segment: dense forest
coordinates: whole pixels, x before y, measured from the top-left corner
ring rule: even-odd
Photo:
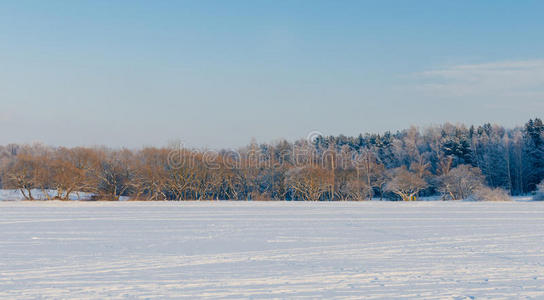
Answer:
[[[136,150],[116,150],[103,147],[83,148],[48,147],[40,144],[0,146],[0,186],[4,189],[18,189],[27,200],[35,199],[33,190],[55,191],[53,199],[68,199],[70,195],[79,192],[93,193],[93,199],[118,200],[121,195],[140,200],[185,200],[208,199],[253,200],[364,200],[374,198],[397,200],[415,200],[421,196],[439,195],[444,199],[455,200],[471,198],[486,200],[499,200],[511,195],[529,194],[538,189],[544,177],[544,124],[537,118],[520,127],[509,129],[496,125],[469,126],[447,124],[420,129],[413,127],[395,133],[373,134],[362,134],[356,137],[316,135],[290,143],[286,140],[265,144],[252,143],[238,150],[222,150],[190,149],[177,146]]]

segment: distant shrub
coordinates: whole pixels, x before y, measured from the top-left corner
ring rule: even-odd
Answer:
[[[544,180],[537,185],[537,189],[536,193],[533,198],[533,200],[538,201],[544,201]]]
[[[511,199],[509,195],[504,189],[498,188],[491,188],[482,185],[476,189],[475,190],[473,196],[472,196],[474,200],[479,201],[510,201]]]

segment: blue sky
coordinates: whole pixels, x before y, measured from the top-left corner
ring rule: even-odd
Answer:
[[[162,146],[177,140],[194,147],[238,147],[254,138],[261,143],[282,138],[297,139],[314,130],[327,134],[355,135],[361,132],[378,132],[448,122],[480,123],[489,121],[509,126],[518,125],[544,112],[544,2],[536,1],[0,1],[0,143],[40,141],[52,145]]]

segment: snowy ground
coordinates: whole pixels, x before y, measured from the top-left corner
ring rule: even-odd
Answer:
[[[544,202],[507,202],[495,203],[459,202],[367,202],[363,203],[221,202],[14,202],[2,201],[0,205],[0,299],[56,298],[142,298],[157,299],[180,298],[292,298],[296,297],[357,298],[446,298],[461,299],[482,298],[544,298]]]

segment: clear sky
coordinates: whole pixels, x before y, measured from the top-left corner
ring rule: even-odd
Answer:
[[[447,122],[481,123],[490,121],[508,126],[520,125],[532,117],[544,115],[544,1],[213,1],[14,1],[0,1],[0,144],[40,142],[53,145],[163,146],[178,139],[193,147],[234,147],[246,144],[253,138],[260,142],[269,142],[281,138],[293,139],[305,137],[312,129],[327,134],[356,135],[361,132],[380,132],[405,128],[412,124],[422,126]]]

